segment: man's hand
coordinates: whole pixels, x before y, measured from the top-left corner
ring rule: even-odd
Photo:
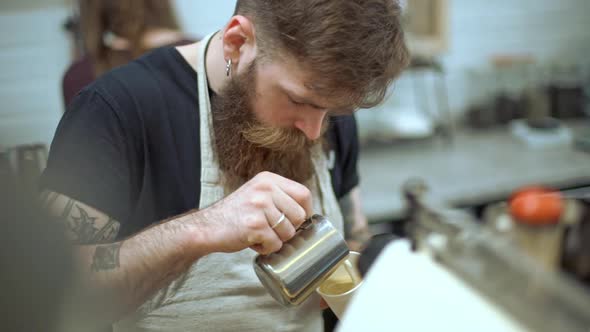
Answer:
[[[284,242],[292,238],[300,225],[313,214],[312,208],[311,193],[305,186],[270,172],[263,172],[253,178],[229,196],[206,209],[196,212],[194,216],[200,230],[207,238],[210,243],[209,252],[235,252],[249,247],[261,254],[268,254],[279,250]],[[282,217],[283,212],[285,217],[280,224],[275,225]]]

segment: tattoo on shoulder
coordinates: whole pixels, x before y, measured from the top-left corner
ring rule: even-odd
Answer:
[[[95,272],[115,269],[120,266],[119,255],[122,242],[109,245],[99,246],[96,248],[95,252],[91,266],[91,270]]]

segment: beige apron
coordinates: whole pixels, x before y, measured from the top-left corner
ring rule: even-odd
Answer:
[[[319,305],[319,297],[315,294],[301,306],[294,308],[285,308],[278,304],[265,290],[255,275],[252,264],[256,253],[249,248],[233,254],[215,253],[202,258],[192,265],[189,271],[160,291],[133,315],[115,324],[116,331],[305,331],[323,331],[323,322]],[[200,210],[224,198],[224,188],[220,183],[221,176],[214,153],[211,135],[212,126],[210,112],[209,91],[205,68],[205,53],[212,34],[201,41],[198,69],[199,110],[200,114],[201,182]],[[314,199],[314,211],[328,216],[338,229],[342,232],[342,216],[333,191],[326,158],[319,146],[313,153],[315,175],[311,189]]]

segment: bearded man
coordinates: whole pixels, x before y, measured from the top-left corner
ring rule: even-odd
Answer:
[[[65,220],[66,230],[76,245],[81,264],[94,288],[112,296],[118,303],[100,313],[118,331],[322,331],[320,303],[316,295],[297,308],[283,308],[270,297],[253,273],[252,262],[255,253],[267,254],[279,250],[306,218],[316,213],[325,215],[346,234],[351,247],[368,237],[366,221],[360,212],[357,169],[358,145],[353,111],[381,103],[391,82],[409,62],[400,21],[400,6],[394,0],[238,0],[234,15],[221,30],[192,45],[159,49],[104,75],[78,95],[63,116],[53,141],[48,165],[41,180],[46,207]]]

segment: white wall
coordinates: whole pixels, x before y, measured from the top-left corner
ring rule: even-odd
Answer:
[[[38,142],[45,143],[50,142],[62,112],[61,85],[61,77],[69,61],[69,47],[66,36],[61,29],[62,22],[67,15],[66,7],[57,5],[36,7],[31,5],[26,9],[4,10],[0,12],[0,145],[8,146]]]
[[[184,29],[192,36],[202,37],[223,27],[223,26],[231,16],[234,10],[236,0],[194,1],[196,0],[175,0],[178,16]]]
[[[491,56],[499,54],[531,54],[541,63],[557,63],[561,62],[580,63],[590,63],[590,0],[498,0],[492,1],[450,0],[450,49],[443,59],[449,73],[448,80],[450,85],[451,105],[454,110],[462,111],[469,101],[466,93],[473,84],[477,84],[466,77],[466,70],[486,67]]]
[[[544,60],[566,57],[579,59],[590,55],[590,1],[586,0],[498,0],[492,1],[452,0],[450,9],[451,19],[450,29],[451,37],[451,48],[445,58],[446,65],[453,70],[483,64],[490,55],[500,53],[531,53]]]

